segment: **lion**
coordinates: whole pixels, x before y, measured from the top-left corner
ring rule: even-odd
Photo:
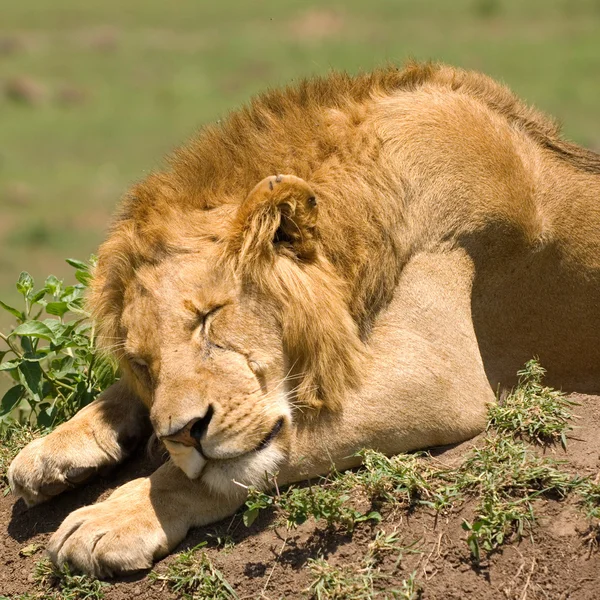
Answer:
[[[128,192],[106,241],[101,247],[89,302],[101,343],[119,357],[123,378],[67,423],[21,450],[7,474],[14,493],[33,506],[88,480],[101,469],[120,463],[152,430],[171,457],[150,476],[125,483],[104,501],[73,511],[53,535],[47,548],[52,561],[101,577],[147,568],[175,548],[192,527],[213,523],[235,513],[245,502],[248,486],[283,485],[359,465],[361,448],[372,448],[388,455],[465,441],[485,429],[487,409],[525,361],[536,355],[548,370],[551,384],[572,390],[598,390],[600,356],[600,156],[562,139],[556,124],[486,76],[438,64],[411,64],[403,69],[388,67],[357,76],[335,73],[261,95],[221,123],[204,129],[190,144],[174,153],[164,171],[152,174]]]

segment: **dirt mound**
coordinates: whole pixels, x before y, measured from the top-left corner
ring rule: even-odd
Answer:
[[[507,544],[476,565],[471,557],[462,523],[473,518],[475,498],[443,517],[423,507],[410,512],[400,508],[384,510],[382,523],[362,523],[351,533],[327,530],[323,524],[310,520],[294,530],[275,525],[272,514],[262,512],[250,529],[244,526],[241,514],[215,526],[194,530],[178,551],[188,550],[201,542],[208,542],[203,551],[240,598],[305,598],[316,592],[315,583],[319,576],[340,576],[358,598],[388,597],[433,599],[512,600],[563,599],[592,600],[598,598],[600,558],[590,534],[589,523],[574,495],[564,500],[545,499],[535,501],[536,527],[519,541]],[[33,575],[36,563],[43,557],[43,548],[49,537],[68,513],[80,506],[100,500],[125,481],[147,473],[153,468],[144,455],[139,455],[108,478],[99,480],[83,489],[68,493],[55,501],[30,510],[9,496],[0,498],[0,521],[4,530],[0,547],[0,595],[16,598],[27,592],[40,593]],[[577,419],[565,453],[561,448],[547,449],[546,454],[565,461],[564,469],[581,476],[596,475],[600,466],[600,398],[575,394]],[[153,582],[146,572],[111,581],[94,598],[104,597],[108,600],[182,598],[159,579]],[[435,454],[443,463],[454,463],[474,446],[475,440]],[[376,549],[378,553],[377,565],[366,588],[363,566]],[[154,568],[163,575],[177,558],[172,555]],[[323,575],[323,565],[312,560],[323,557],[331,569]],[[392,596],[391,590],[399,590],[399,596]],[[321,595],[326,598],[350,596]],[[365,591],[371,585],[374,592]]]

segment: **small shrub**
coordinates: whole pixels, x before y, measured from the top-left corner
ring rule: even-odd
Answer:
[[[372,568],[363,566],[357,569],[349,565],[341,567],[334,567],[321,558],[316,559],[309,559],[308,564],[313,579],[307,591],[311,593],[311,597],[321,600],[367,600],[375,597],[375,591],[373,586],[374,572]]]
[[[47,278],[42,288],[36,290],[33,278],[26,272],[22,272],[16,287],[23,299],[23,306],[17,309],[0,301],[0,306],[16,318],[16,327],[8,334],[0,334],[8,348],[0,353],[0,370],[12,378],[13,384],[0,401],[0,431],[5,430],[8,423],[21,419],[41,429],[49,429],[67,420],[115,381],[117,374],[116,364],[96,351],[94,329],[84,308],[83,295],[91,280],[91,265],[69,258],[68,263],[76,269],[75,274],[78,284],[67,285],[53,276]],[[20,418],[14,414],[20,406],[25,408]]]
[[[357,473],[347,475],[348,481],[352,486],[359,485],[372,498],[395,504],[401,504],[409,508],[414,508],[420,504],[439,510],[449,506],[458,493],[452,486],[452,472],[432,464],[427,453],[402,454],[390,457],[372,450],[365,450],[360,453],[363,460],[363,466]]]
[[[313,580],[306,591],[316,600],[368,600],[379,597],[384,598],[394,598],[400,600],[418,600],[421,595],[421,589],[416,580],[416,573],[412,573],[407,580],[402,581],[400,588],[390,588],[389,583],[389,575],[382,573],[366,560],[357,566],[347,565],[340,567],[332,566],[322,558],[309,559],[308,564]],[[377,587],[384,587],[384,591]]]
[[[572,429],[571,422],[572,418],[571,407],[576,404],[568,399],[564,393],[542,385],[545,372],[537,360],[530,360],[518,374],[519,379],[518,386],[507,396],[503,403],[490,407],[488,428],[493,428],[500,433],[506,432],[539,444],[548,444],[560,441],[563,447],[566,448],[566,433]]]
[[[339,525],[351,531],[357,523],[368,521],[380,522],[381,518],[380,513],[374,511],[364,514],[354,508],[349,504],[350,496],[343,492],[337,480],[331,481],[324,480],[320,485],[304,487],[290,487],[282,493],[265,493],[252,488],[248,489],[248,498],[246,502],[246,509],[243,515],[244,522],[248,527],[253,523],[261,510],[274,508],[285,522],[288,528],[294,528],[304,523],[311,517],[318,521],[323,519],[329,527]]]

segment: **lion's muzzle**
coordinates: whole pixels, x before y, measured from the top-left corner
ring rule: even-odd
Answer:
[[[205,435],[214,414],[214,408],[210,404],[207,411],[203,417],[195,418],[189,421],[185,426],[175,433],[161,438],[164,441],[170,441],[189,446],[196,447],[202,454],[201,441]]]
[[[207,436],[207,431],[214,414],[213,406],[209,406],[205,415],[191,420],[182,428],[170,435],[160,436],[174,463],[191,479],[195,479],[199,477],[208,461],[230,460],[239,458],[253,453],[257,453],[269,447],[285,426],[285,417],[279,417],[265,435],[248,448],[228,448],[229,444],[223,440],[219,443],[219,434]]]

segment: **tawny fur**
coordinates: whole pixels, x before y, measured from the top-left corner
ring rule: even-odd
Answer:
[[[70,467],[84,468],[71,440],[74,431],[81,431],[80,443],[115,445],[115,412],[124,423],[138,420],[143,403],[157,435],[167,440],[179,469],[168,463],[149,478],[124,485],[108,501],[72,513],[50,541],[51,558],[99,575],[148,566],[175,546],[191,526],[209,523],[235,511],[243,501],[245,485],[263,485],[267,474],[285,483],[358,464],[357,451],[368,446],[390,454],[469,439],[485,427],[487,403],[493,402],[499,385],[510,386],[523,362],[538,354],[554,385],[581,390],[599,389],[600,323],[600,156],[563,140],[555,124],[486,76],[441,65],[413,64],[402,70],[391,67],[355,77],[337,73],[262,95],[172,155],[167,170],[152,175],[129,191],[101,253],[89,302],[104,345],[120,347],[124,378],[90,409],[51,434],[53,452],[60,447],[64,465],[45,471],[38,446],[26,448],[8,472],[13,487],[32,503],[48,497]],[[211,419],[202,439],[203,459],[198,459],[190,431],[211,410]]]

